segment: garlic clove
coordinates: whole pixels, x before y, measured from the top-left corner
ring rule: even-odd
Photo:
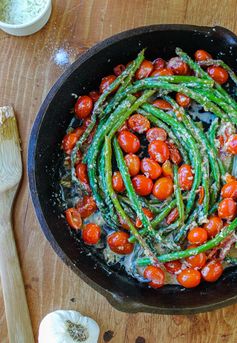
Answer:
[[[59,310],[50,313],[44,317],[40,324],[39,331],[39,343],[98,343],[99,332],[100,330],[98,324],[92,319],[88,317],[82,316],[79,312],[75,311],[69,311]]]

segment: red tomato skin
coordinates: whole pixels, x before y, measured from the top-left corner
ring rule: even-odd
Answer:
[[[136,136],[132,133],[130,131],[124,130],[125,131],[121,131],[118,135],[118,142],[123,151],[127,153],[136,153],[140,148],[140,142],[137,136]]]
[[[130,153],[130,154],[125,155],[124,159],[129,171],[130,176],[135,176],[139,173],[141,164],[141,162],[138,156],[134,154]]]
[[[84,183],[89,183],[87,171],[87,165],[83,163],[79,163],[79,165],[78,163],[75,169],[76,175],[78,179],[79,180]]]
[[[160,58],[158,58],[154,60],[153,63],[154,69],[157,70],[164,69],[166,67],[166,63],[164,59]]]
[[[114,67],[113,71],[116,77],[117,76],[118,76],[122,74],[122,72],[127,68],[122,64],[117,65],[116,67]]]
[[[159,163],[163,163],[167,160],[169,159],[170,155],[169,149],[167,143],[159,140],[156,140],[149,143],[148,148],[148,152],[151,158],[155,160],[155,161]]]
[[[128,241],[129,236],[130,235],[122,231],[118,231],[111,234],[107,237],[107,241],[109,246],[112,251],[118,254],[124,255],[129,254],[133,251],[134,245]]]
[[[65,213],[66,219],[71,228],[76,229],[74,230],[78,230],[80,229],[82,225],[82,221],[80,213],[74,208],[70,208],[65,211]]]
[[[113,189],[117,192],[121,193],[125,191],[125,187],[121,173],[118,171],[116,171],[113,173],[112,180]]]
[[[102,79],[99,89],[100,89],[100,93],[102,94],[111,84],[115,81],[116,77],[115,75],[109,75],[103,78]]]
[[[194,178],[191,166],[186,164],[184,164],[180,166],[178,170],[178,181],[180,186],[182,190],[190,190],[192,187],[193,182],[193,178]]]
[[[153,69],[153,65],[152,62],[148,61],[149,60],[144,60],[141,64],[139,68],[136,72],[135,76],[137,80],[138,80],[149,77],[149,76],[151,73]]]
[[[170,103],[165,100],[161,99],[159,99],[155,100],[152,104],[154,106],[160,109],[165,110],[172,110],[172,107]]]
[[[168,176],[172,178],[173,178],[173,174],[172,165],[170,161],[169,160],[165,161],[162,165],[162,171],[164,176]]]
[[[167,142],[168,147],[169,149],[170,155],[170,159],[174,164],[179,165],[182,161],[182,157],[178,149],[175,144],[171,143],[172,142]]]
[[[173,209],[169,214],[166,219],[166,223],[169,225],[175,221],[179,216],[179,212],[177,207]]]
[[[221,230],[223,227],[223,222],[218,216],[214,216],[214,215],[210,217],[208,223],[206,223],[204,224],[204,228],[205,228],[208,234],[208,237],[211,238],[215,237]]]
[[[187,237],[190,244],[194,244],[198,245],[202,244],[206,242],[208,237],[207,231],[203,228],[199,227],[192,228],[189,232]]]
[[[154,266],[147,266],[144,271],[144,277],[149,280],[151,280],[149,283],[149,285],[153,288],[159,288],[163,286],[164,284],[165,279],[165,275],[162,269],[158,267]]]
[[[180,106],[185,108],[189,106],[191,103],[191,99],[187,96],[184,94],[178,92],[177,94],[176,92],[176,101]]]
[[[173,183],[172,179],[169,177],[160,177],[155,183],[152,192],[154,196],[158,199],[162,201],[166,199],[171,195],[172,195],[174,190]]]
[[[167,132],[162,128],[154,127],[150,129],[149,129],[146,134],[146,139],[150,142],[157,140],[166,141],[167,137]]]
[[[99,99],[100,95],[101,94],[97,91],[93,91],[89,92],[89,95],[91,99],[92,99],[94,103]]]
[[[164,265],[167,271],[172,274],[175,274],[181,271],[182,265],[182,264],[179,260],[175,260],[173,261],[172,261],[164,263]]]
[[[150,194],[152,190],[153,186],[153,183],[151,179],[146,177],[143,175],[138,175],[134,177],[133,176],[132,183],[134,188],[137,194],[141,196],[146,196]]]
[[[128,124],[129,128],[136,132],[140,134],[147,132],[150,128],[150,123],[148,119],[147,118],[140,114],[133,114],[128,120]]]
[[[188,288],[192,288],[196,287],[200,284],[201,280],[201,274],[200,272],[196,270],[191,268],[186,268],[188,269],[184,269],[181,273],[177,275],[177,280],[183,287]]]
[[[212,59],[212,57],[207,51],[203,50],[199,49],[201,50],[198,50],[196,51],[194,57],[195,55],[195,60],[199,62],[201,61],[205,61],[209,59]]]
[[[177,75],[187,75],[189,72],[189,68],[187,64],[179,57],[173,57],[168,61],[167,68],[171,69],[174,74]]]
[[[228,183],[227,183],[222,187],[221,194],[222,198],[231,198],[235,200],[237,200],[237,181],[232,181]]]
[[[149,158],[144,158],[141,162],[141,170],[143,174],[147,177],[151,178],[153,180],[157,179],[162,173],[162,169],[158,163],[153,160]]]
[[[89,96],[85,95],[86,96],[80,96],[77,101],[75,105],[74,110],[78,118],[83,119],[87,117],[91,114],[93,107],[93,101]]]
[[[207,260],[207,258],[206,254],[202,252],[196,255],[190,256],[185,259],[189,266],[190,267],[195,269],[199,269],[203,268]],[[187,248],[190,249],[197,247],[194,245],[191,245]]]
[[[69,155],[71,154],[72,150],[76,144],[78,139],[78,137],[76,133],[70,133],[66,135],[63,140],[62,145],[64,152]]]
[[[209,262],[208,262],[201,271],[202,276],[205,281],[210,282],[214,282],[218,280],[222,274],[223,272],[223,267],[221,263],[221,262],[213,260]]]
[[[151,221],[154,217],[153,213],[148,209],[146,208],[144,208],[142,209],[147,218]],[[143,226],[142,223],[142,222],[138,216],[136,219],[135,225],[137,228],[141,228]]]
[[[227,71],[223,68],[219,66],[211,66],[207,68],[207,71],[208,73],[217,83],[222,84],[226,83],[229,77],[229,75]]]
[[[80,214],[82,218],[86,218],[88,217],[96,211],[97,209],[96,203],[93,197],[91,196],[86,195],[81,199],[80,199],[76,206],[76,208]]]
[[[225,198],[219,203],[218,210],[218,215],[221,219],[232,220],[235,216],[236,218],[237,210],[237,205],[235,201],[231,198]]]
[[[231,135],[228,139],[227,144],[226,142],[227,151],[232,154],[237,154],[237,134],[233,134],[235,135]]]
[[[82,231],[82,238],[84,242],[85,243],[90,245],[94,245],[98,243],[100,239],[101,233],[101,229],[99,225],[92,223],[90,223],[85,225]]]
[[[174,75],[171,69],[167,68],[162,68],[164,69],[155,69],[150,76],[151,77],[166,76],[170,76]]]

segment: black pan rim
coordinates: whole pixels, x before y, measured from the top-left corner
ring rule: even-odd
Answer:
[[[54,84],[48,93],[39,110],[33,125],[30,136],[28,147],[27,168],[30,192],[36,215],[42,231],[58,256],[81,278],[94,289],[104,296],[112,306],[121,311],[134,313],[139,312],[143,312],[165,314],[191,314],[211,311],[219,308],[233,304],[237,302],[237,295],[233,297],[209,305],[197,306],[191,308],[185,307],[157,307],[141,304],[126,297],[122,297],[105,289],[95,282],[87,275],[78,270],[56,241],[46,221],[43,213],[41,207],[37,191],[35,176],[35,154],[37,143],[38,135],[44,115],[51,101],[67,79],[75,70],[89,58],[106,47],[125,38],[138,35],[142,33],[166,30],[171,30],[208,32],[212,30],[229,38],[237,45],[237,36],[229,30],[223,27],[217,26],[212,27],[180,24],[161,24],[159,25],[142,26],[134,29],[124,31],[106,39],[96,44],[77,58],[59,78]]]

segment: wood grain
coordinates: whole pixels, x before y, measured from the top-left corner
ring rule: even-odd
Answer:
[[[40,104],[54,82],[67,66],[80,54],[93,44],[111,35],[127,29],[149,24],[166,23],[184,23],[202,25],[222,25],[237,33],[237,0],[210,1],[192,0],[55,0],[53,12],[50,22],[42,31],[30,37],[19,38],[0,33],[0,106],[13,103],[18,116],[23,148],[24,164],[26,166],[27,144],[30,130]],[[144,337],[139,342],[154,343],[181,343],[185,342],[200,343],[231,343],[237,342],[237,305],[209,313],[187,316],[166,316],[147,314],[128,314],[119,312],[111,307],[103,297],[90,288],[60,261],[42,234],[34,214],[27,186],[27,178],[25,173],[15,210],[15,232],[27,293],[34,331],[36,338],[40,321],[48,312],[58,309],[75,309],[97,320],[101,328],[100,342],[104,343],[103,336],[104,332],[110,330],[115,333],[110,343],[139,343],[138,337]],[[2,298],[0,296],[0,341],[4,343],[8,342],[6,325]],[[60,52],[66,53],[65,64],[59,65]]]

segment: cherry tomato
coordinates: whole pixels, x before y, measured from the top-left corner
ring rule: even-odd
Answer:
[[[71,228],[75,229],[76,230],[80,229],[82,225],[82,221],[80,213],[74,208],[70,208],[65,211],[66,219]]]
[[[174,188],[172,179],[169,177],[160,177],[155,183],[152,192],[155,197],[160,200],[164,200],[168,198],[173,192]]]
[[[178,181],[180,186],[182,190],[189,190],[192,188],[193,180],[194,177],[193,176],[192,168],[191,166],[187,164],[184,164],[180,166],[178,170]]]
[[[199,253],[199,254],[191,256],[190,256],[185,259],[189,266],[190,267],[195,269],[199,269],[203,268],[206,262],[207,258],[206,254],[204,253]],[[190,249],[197,247],[194,245],[192,245],[187,248]]]
[[[164,68],[162,69],[155,69],[150,76],[152,77],[161,76],[172,76],[173,74],[172,70],[168,68]]]
[[[83,163],[79,163],[79,165],[78,163],[75,169],[76,175],[78,179],[79,180],[84,183],[89,183],[87,171],[87,165]]]
[[[237,154],[237,134],[233,134],[235,135],[231,135],[228,140],[226,144],[227,148],[227,151],[232,154]]]
[[[162,128],[154,127],[150,129],[149,129],[146,134],[146,139],[150,142],[157,140],[166,141],[167,137],[167,132]]]
[[[153,63],[154,69],[158,70],[163,69],[165,68],[166,64],[165,60],[161,58],[158,58],[154,60]]]
[[[217,216],[213,215],[208,219],[208,223],[205,223],[204,226],[205,230],[206,229],[209,238],[212,238],[218,234],[221,230],[223,226],[223,223],[221,219]]]
[[[229,77],[228,72],[223,68],[219,66],[209,66],[207,69],[208,74],[212,77],[213,80],[220,84],[222,84],[226,83]]]
[[[169,149],[167,143],[159,140],[156,140],[149,143],[148,148],[148,152],[151,158],[160,163],[164,163],[165,161],[169,159],[170,155]]]
[[[96,211],[97,209],[96,203],[93,197],[91,196],[86,195],[81,199],[80,199],[76,206],[76,207],[82,218],[86,218],[88,217]]]
[[[112,180],[113,189],[117,192],[121,193],[125,191],[125,187],[124,184],[123,179],[120,172],[118,171],[116,171],[113,173]]]
[[[175,97],[176,98],[176,102],[181,106],[184,107],[188,107],[190,105],[191,101],[191,99],[187,96],[183,94],[178,92]]]
[[[85,225],[82,231],[82,237],[83,241],[87,244],[93,245],[98,243],[100,239],[101,233],[101,227],[94,223],[89,223]]]
[[[146,216],[149,220],[152,220],[154,217],[153,213],[148,209],[146,208],[142,208],[143,211]],[[142,223],[142,222],[138,216],[136,219],[136,221],[135,225],[137,228],[141,228],[143,226]]]
[[[114,67],[113,71],[116,76],[118,76],[122,74],[122,72],[127,68],[122,64],[117,65],[116,67]]]
[[[230,220],[231,220],[236,216],[237,212],[237,205],[235,201],[231,198],[225,198],[219,203],[218,210],[218,216],[223,219]]]
[[[129,171],[129,173],[131,176],[135,176],[139,173],[140,169],[141,162],[140,161],[139,157],[137,155],[130,153],[125,156],[125,158],[124,158]]]
[[[219,279],[223,272],[223,267],[220,261],[213,260],[209,262],[208,262],[201,271],[202,276],[205,281],[210,282],[214,282],[218,279]]]
[[[186,288],[193,288],[199,285],[201,281],[201,274],[200,272],[196,270],[191,268],[186,268],[188,269],[184,269],[177,277],[177,282],[178,280],[179,284]]]
[[[144,277],[149,280],[150,280],[149,285],[150,286],[153,288],[159,288],[163,286],[164,284],[165,279],[165,275],[162,269],[158,267],[154,266],[147,266],[144,271]]]
[[[187,238],[190,244],[194,244],[198,245],[202,244],[206,242],[208,237],[207,231],[203,228],[199,227],[194,227],[196,228],[191,229],[188,234]]]
[[[164,176],[171,176],[169,177],[173,178],[173,174],[172,165],[170,161],[169,160],[165,161],[162,165],[162,171]]]
[[[198,204],[201,205],[202,205],[205,195],[205,191],[203,186],[200,186],[198,190],[198,194],[199,198],[198,199]]]
[[[136,153],[140,148],[140,142],[137,136],[132,133],[129,131],[123,130],[125,131],[121,131],[118,135],[118,142],[123,151],[127,153]]]
[[[152,62],[148,61],[149,60],[144,60],[141,64],[135,75],[136,79],[141,80],[139,79],[147,78],[151,73],[153,69],[153,65]]]
[[[93,108],[93,101],[89,96],[85,95],[86,96],[80,96],[77,101],[75,105],[74,110],[78,118],[83,119],[89,116],[90,115]]]
[[[224,198],[231,198],[235,200],[237,200],[237,181],[232,181],[230,182],[225,184],[222,188],[221,192],[221,196]]]
[[[175,221],[179,216],[179,212],[177,207],[173,209],[166,218],[166,223],[169,225]]]
[[[154,106],[160,109],[165,110],[171,110],[172,108],[171,104],[165,100],[161,99],[159,99],[155,100],[152,104]]]
[[[225,176],[225,179],[226,183],[229,183],[233,181],[237,181],[237,179],[232,175],[227,173]]]
[[[115,81],[116,77],[115,75],[109,75],[103,78],[102,79],[99,89],[100,89],[100,93],[102,93]]]
[[[133,251],[134,245],[128,241],[130,235],[122,231],[118,231],[113,233],[108,236],[107,241],[109,246],[112,251],[118,254],[123,254],[121,255],[129,254]]]
[[[187,64],[179,57],[173,57],[168,61],[167,68],[171,69],[174,74],[177,75],[187,75],[189,72],[189,68]]]
[[[72,150],[76,144],[78,139],[78,137],[76,133],[70,133],[66,135],[63,140],[62,145],[63,149],[66,154],[70,155]]]
[[[72,132],[75,133],[78,139],[81,137],[85,130],[85,127],[82,126],[77,128]]]
[[[118,133],[123,131],[127,131],[126,130],[128,131],[128,122],[126,120],[124,123],[118,131]]]
[[[132,183],[134,188],[137,194],[141,196],[146,196],[150,194],[152,190],[153,186],[153,183],[151,179],[146,177],[143,175],[138,175],[134,177],[133,176]]]
[[[158,178],[161,174],[162,173],[162,169],[158,163],[153,160],[149,158],[144,158],[141,162],[141,168],[142,174],[143,172],[146,177],[149,177],[153,180]]]
[[[131,116],[128,121],[128,126],[134,131],[140,134],[147,132],[150,128],[150,123],[148,119],[142,115],[140,114],[135,114]]]
[[[90,98],[94,101],[92,102],[95,102],[99,99],[100,95],[101,94],[97,91],[92,91],[90,92],[89,93]]]
[[[194,55],[196,61],[204,61],[210,59],[212,59],[212,57],[207,51],[203,50],[197,50]]]
[[[166,269],[169,273],[174,274],[178,273],[180,270],[181,272],[182,264],[179,260],[175,260],[173,261],[172,261],[164,263],[164,265]]]
[[[167,142],[168,147],[169,149],[170,155],[170,159],[174,164],[178,165],[182,162],[182,158],[180,153],[178,149],[175,144],[171,143],[172,142]]]

